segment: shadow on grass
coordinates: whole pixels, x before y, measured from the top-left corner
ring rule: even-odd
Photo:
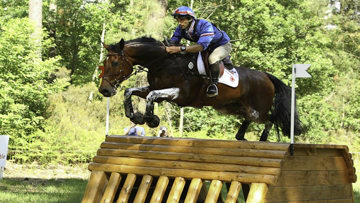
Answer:
[[[354,193],[354,202],[360,202],[360,192],[358,191],[354,191],[353,195]]]
[[[27,178],[5,178],[0,181],[0,202],[70,202],[81,202],[88,180],[80,179],[49,179]]]

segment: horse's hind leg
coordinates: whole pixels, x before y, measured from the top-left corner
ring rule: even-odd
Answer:
[[[268,120],[265,124],[265,129],[264,129],[260,138],[260,141],[267,141],[268,135],[273,125],[273,123],[269,121]]]
[[[241,126],[236,135],[236,139],[239,140],[247,140],[244,138],[245,134],[245,133],[247,129],[251,122],[252,121],[246,120],[245,119]]]

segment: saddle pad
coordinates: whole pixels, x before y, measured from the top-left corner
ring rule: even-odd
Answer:
[[[232,69],[236,71],[232,71],[234,72],[227,70],[229,69],[224,68],[224,72],[222,76],[219,79],[219,83],[221,83],[229,86],[234,88],[238,86],[239,82],[239,77],[237,72],[236,69]],[[197,60],[197,65],[198,71],[200,75],[204,75],[206,76],[205,66],[201,56],[201,53],[199,52]]]

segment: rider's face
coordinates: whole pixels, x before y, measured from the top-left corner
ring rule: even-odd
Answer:
[[[186,18],[176,18],[177,21],[181,28],[184,29],[188,28],[190,24],[191,20],[190,20]]]

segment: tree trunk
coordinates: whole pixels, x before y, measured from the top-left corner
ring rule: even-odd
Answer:
[[[168,4],[167,0],[158,0],[163,10],[164,16],[166,15],[167,5]]]
[[[35,29],[32,35],[31,34],[31,39],[33,42],[37,50],[39,59],[41,59],[41,50],[42,30],[42,0],[29,0],[29,21],[35,25]]]

